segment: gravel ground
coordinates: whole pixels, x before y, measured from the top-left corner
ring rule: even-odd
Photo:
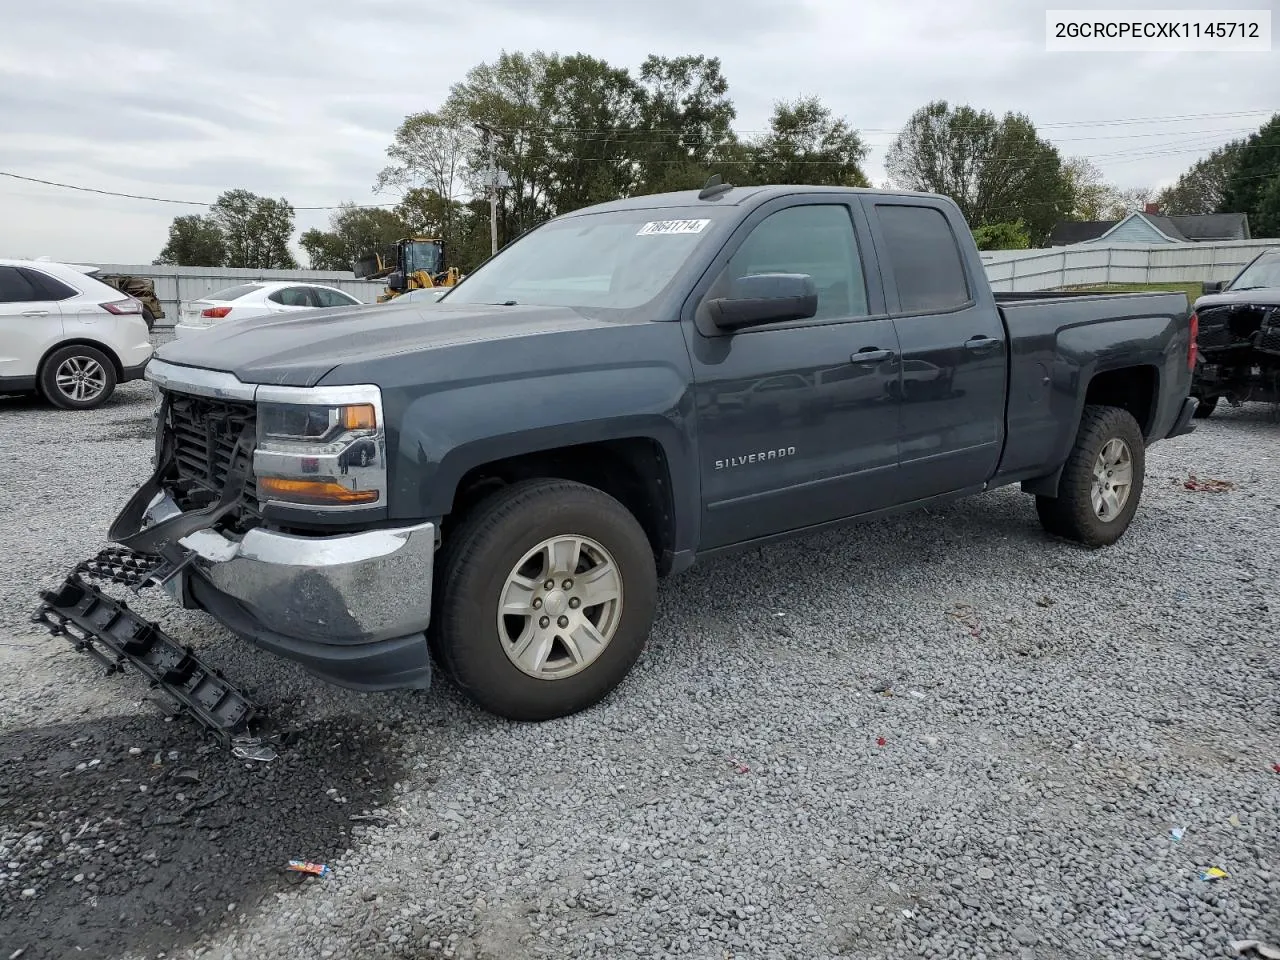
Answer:
[[[1280,589],[1280,426],[1262,405],[1220,411],[1194,434],[1152,449],[1142,510],[1122,543],[1093,553],[1044,538],[1029,498],[1009,489],[934,510],[706,563],[664,585],[654,638],[630,679],[602,706],[564,721],[518,726],[476,711],[444,680],[430,694],[357,695],[326,686],[148,593],[135,605],[193,644],[300,732],[274,764],[237,762],[184,721],[167,722],[135,676],[103,678],[89,659],[26,624],[38,591],[101,546],[107,523],[148,470],[150,392],[136,383],[92,414],[58,413],[33,402],[0,400],[4,436],[0,480],[10,505],[0,518],[0,670],[0,958],[140,957],[661,958],[1219,958],[1236,937],[1280,941]],[[1189,473],[1233,482],[1226,492],[1193,492],[1182,485]],[[283,872],[293,858],[328,862],[328,879]],[[1199,879],[1212,866],[1228,877]]]

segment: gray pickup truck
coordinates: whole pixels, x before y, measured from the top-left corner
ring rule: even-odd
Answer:
[[[545,223],[509,245],[436,302],[318,310],[301,316],[233,321],[161,347],[146,373],[158,389],[155,471],[112,524],[111,540],[169,563],[168,590],[187,608],[201,608],[238,635],[339,685],[366,690],[428,687],[434,659],[481,706],[512,719],[540,721],[592,706],[624,680],[651,631],[658,577],[687,569],[697,558],[1021,482],[1049,533],[1095,547],[1117,540],[1139,507],[1147,444],[1189,432],[1197,403],[1189,394],[1195,352],[1185,295],[993,296],[970,232],[954,203],[937,195],[813,187],[717,187],[698,191],[632,198],[580,210]]]

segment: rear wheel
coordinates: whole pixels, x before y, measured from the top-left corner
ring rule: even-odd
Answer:
[[[39,376],[40,391],[51,404],[63,409],[90,409],[100,406],[112,395],[117,381],[114,365],[102,351],[86,345],[73,345],[57,350],[46,359]]]
[[[1048,533],[1094,547],[1115,543],[1128,528],[1139,504],[1145,472],[1145,446],[1141,430],[1132,415],[1119,407],[1086,406],[1075,442],[1064,467],[1057,497],[1037,496],[1037,511],[1042,525]]]
[[[637,659],[650,632],[656,601],[656,568],[652,546],[636,518],[617,500],[590,486],[562,480],[532,480],[505,487],[478,504],[451,537],[442,559],[432,644],[443,667],[472,699],[489,711],[512,720],[539,721],[572,714],[599,702],[621,682]]]

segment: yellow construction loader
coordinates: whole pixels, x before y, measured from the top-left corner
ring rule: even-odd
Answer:
[[[357,279],[386,279],[386,289],[377,302],[386,302],[410,290],[455,285],[460,278],[458,268],[446,266],[445,247],[442,239],[427,237],[411,237],[402,239],[380,251],[375,251],[357,261],[352,267]]]

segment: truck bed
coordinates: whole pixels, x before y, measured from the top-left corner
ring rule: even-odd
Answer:
[[[1137,408],[1147,413],[1137,418],[1147,440],[1165,437],[1178,416],[1178,404],[1158,404],[1161,383],[1172,383],[1184,375],[1189,343],[1189,307],[1185,294],[1160,292],[1146,293],[1039,292],[994,294],[1009,336],[1009,385],[1007,407],[1007,438],[999,476],[1000,482],[1027,479],[1046,464],[1060,464],[1069,451],[1084,404],[1105,399],[1114,403],[1117,397],[1103,397],[1108,381],[1093,379],[1111,367],[1140,368],[1147,372],[1136,380],[1127,373],[1123,390],[1142,392]],[[1078,385],[1094,381],[1094,396],[1082,396]]]

